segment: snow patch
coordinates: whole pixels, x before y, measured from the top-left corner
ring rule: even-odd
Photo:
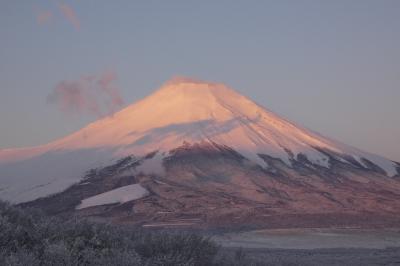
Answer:
[[[90,207],[102,205],[119,203],[123,203],[138,199],[148,195],[148,191],[139,184],[135,184],[122,187],[103,193],[87,198],[81,201],[81,204],[76,207],[77,210],[82,209]]]
[[[136,167],[135,171],[139,173],[141,172],[145,174],[153,174],[162,175],[166,172],[163,166],[163,163],[164,155],[158,151],[153,157],[145,160],[137,167]]]

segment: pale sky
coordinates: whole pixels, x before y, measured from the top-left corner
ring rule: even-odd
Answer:
[[[400,1],[395,0],[280,1],[221,1],[184,1],[116,1],[96,0],[56,1],[52,0],[32,1],[1,0],[0,8],[0,148],[22,147],[43,144],[73,132],[96,119],[95,112],[65,113],[52,102],[58,96],[53,93],[58,86],[90,80],[94,83],[105,78],[101,97],[115,94],[107,90],[107,81],[112,81],[115,90],[119,88],[125,106],[151,93],[172,76],[186,76],[225,83],[251,99],[288,119],[329,137],[400,162]]]

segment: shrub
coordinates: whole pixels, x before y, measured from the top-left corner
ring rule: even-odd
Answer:
[[[242,251],[232,256],[222,256],[219,252],[219,247],[208,238],[196,234],[161,232],[148,232],[122,227],[91,222],[75,218],[64,220],[60,218],[45,215],[40,211],[28,209],[22,209],[0,201],[0,265],[103,265],[115,265],[119,266],[132,265],[196,266],[217,265],[253,265],[246,260]]]

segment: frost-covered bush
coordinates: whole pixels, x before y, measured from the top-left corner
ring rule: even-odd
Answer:
[[[208,239],[194,234],[180,234],[176,235],[155,233],[147,233],[138,238],[135,245],[136,252],[142,257],[147,259],[153,263],[152,265],[175,265],[172,263],[178,263],[178,265],[213,265],[213,260],[218,251],[218,246]],[[158,263],[158,261],[164,262],[165,264]]]
[[[59,218],[45,215],[38,210],[22,209],[0,201],[0,265],[107,265],[115,265],[119,266],[130,265],[139,265],[150,266],[155,265],[188,266],[223,265],[253,265],[249,262],[244,260],[243,255],[237,256],[222,256],[217,245],[205,237],[193,234],[173,234],[165,232],[147,232],[121,227],[90,222],[74,218],[66,220]]]

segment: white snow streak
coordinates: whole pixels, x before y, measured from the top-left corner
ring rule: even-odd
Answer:
[[[76,207],[76,209],[82,209],[90,207],[102,205],[119,203],[123,203],[138,199],[148,195],[148,191],[139,184],[135,184],[122,187],[103,193],[87,198],[81,201],[81,204]]]

